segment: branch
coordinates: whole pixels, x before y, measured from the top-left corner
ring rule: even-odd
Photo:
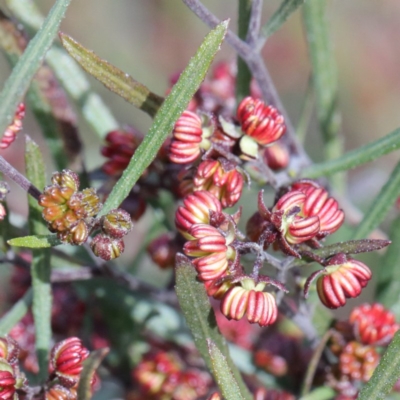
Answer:
[[[249,23],[248,31],[246,41],[251,48],[255,48],[258,40],[260,30],[263,4],[263,0],[253,0],[252,3],[251,13]]]

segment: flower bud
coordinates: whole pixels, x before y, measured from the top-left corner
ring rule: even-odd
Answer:
[[[288,371],[288,366],[286,360],[282,357],[271,352],[267,350],[257,350],[254,354],[254,362],[257,367],[264,369],[268,373],[277,377],[285,376]]]
[[[131,231],[133,226],[130,215],[126,211],[122,209],[113,209],[109,213],[102,217],[101,222],[101,227],[104,233],[108,235],[113,238],[119,239],[125,236]]]
[[[290,244],[298,244],[309,240],[315,237],[320,232],[320,227],[319,218],[316,216],[304,216],[303,210],[306,200],[306,195],[298,191],[290,191],[281,197],[273,209],[271,220],[276,227]]]
[[[186,255],[193,257],[197,257],[192,261],[198,273],[199,279],[203,281],[215,280],[221,277],[226,271],[228,267],[228,258],[234,258],[234,250],[226,245],[226,239],[217,229],[209,225],[203,224],[196,224],[191,227],[188,234],[194,239],[185,243],[183,250]]]
[[[266,164],[273,170],[278,170],[286,168],[288,166],[290,159],[290,155],[288,150],[281,142],[276,142],[271,145],[265,148],[263,152],[263,157]]]
[[[0,205],[0,221],[4,220],[5,216],[6,218],[7,212],[3,204],[1,202]]]
[[[331,258],[326,268],[322,270],[322,274],[317,281],[317,292],[322,303],[328,308],[335,309],[344,306],[347,298],[354,298],[358,296],[371,278],[372,274],[369,268],[361,262],[347,257],[343,254],[338,254]]]
[[[168,234],[162,234],[151,242],[150,243],[147,248],[147,251],[154,263],[158,265],[161,269],[166,269],[174,266],[175,262],[175,257],[177,253],[180,249],[177,244],[174,238],[173,238]]]
[[[384,307],[383,305],[376,303],[372,305],[367,303],[355,308],[354,308],[350,315],[349,320],[353,325],[355,335],[362,344],[369,345],[387,345],[392,339],[395,333],[399,330],[400,326],[395,321],[395,315]]]
[[[0,359],[4,359],[12,365],[16,364],[18,362],[18,358],[20,353],[20,348],[18,344],[13,338],[9,336],[4,336],[6,337],[0,337]]]
[[[219,282],[222,277],[224,277],[224,275],[223,275],[219,278],[214,280],[210,280],[204,281],[204,285],[208,296],[212,297],[216,299],[221,300],[224,295],[234,284],[233,284],[229,281],[230,280],[226,281]]]
[[[5,200],[7,195],[10,191],[10,189],[9,184],[5,181],[0,181],[0,201],[4,201]]]
[[[93,252],[96,256],[106,261],[110,261],[111,260],[119,257],[123,252],[125,247],[122,239],[114,239],[104,234],[97,234],[93,239],[90,245]]]
[[[15,140],[16,136],[21,130],[23,126],[23,121],[25,114],[25,107],[24,103],[20,103],[17,107],[17,109],[14,115],[14,118],[12,122],[6,129],[1,139],[0,144],[0,149],[5,149],[9,147]]]
[[[263,102],[261,100],[250,97],[246,97],[239,105],[237,112],[237,116],[243,132],[254,139],[259,144],[263,146],[267,145],[276,141],[284,134],[286,129],[283,116],[272,106],[268,106]]]
[[[16,388],[20,385],[17,378],[16,379],[15,373],[11,365],[4,359],[0,359],[0,398],[6,400],[13,400],[17,399],[16,394]]]
[[[205,191],[197,191],[187,196],[183,200],[183,206],[178,207],[175,217],[175,223],[177,228],[185,238],[190,239],[192,238],[187,233],[192,225],[200,223],[209,224],[210,220],[210,210],[219,213],[221,212],[221,203],[215,196]]]
[[[76,192],[77,191],[79,190],[80,182],[79,178],[77,174],[71,170],[67,169],[62,170],[64,171],[53,173],[52,179],[51,180],[53,185],[57,185],[63,188],[69,188]]]
[[[68,230],[61,232],[57,233],[58,238],[64,243],[68,243],[74,245],[81,245],[87,241],[89,234],[89,229],[87,224],[84,220],[80,220],[75,224]]]
[[[73,400],[74,398],[70,390],[65,387],[57,384],[46,390],[45,395],[45,400]]]
[[[53,369],[63,386],[69,388],[75,385],[79,380],[83,367],[83,362],[90,354],[89,350],[84,347],[80,339],[76,337],[70,337],[55,345],[52,350],[51,355],[51,365]]]
[[[115,130],[108,133],[105,138],[105,145],[101,150],[101,154],[108,159],[101,168],[106,175],[118,177],[125,170],[129,163],[131,158],[142,140],[142,135],[133,128],[129,127],[122,130]]]
[[[102,208],[102,204],[99,197],[96,192],[96,189],[91,188],[87,188],[87,189],[82,190],[81,208],[83,209],[85,214],[84,218],[90,217],[94,217],[101,209]]]
[[[175,163],[182,164],[190,163],[197,159],[201,155],[200,144],[202,141],[202,122],[199,116],[193,112],[185,110],[179,118],[174,126],[173,135],[173,139],[170,146],[169,153],[170,160]]]
[[[352,341],[346,345],[339,357],[339,369],[342,375],[344,375],[354,381],[368,382],[379,362],[380,356],[372,346],[363,346],[362,344]]]
[[[250,323],[257,323],[261,326],[266,326],[274,323],[278,315],[278,311],[274,295],[263,291],[267,283],[263,282],[259,282],[257,285],[254,280],[250,278],[245,278],[240,282],[240,286],[235,286],[229,289],[225,294],[221,302],[221,312],[229,319],[239,320],[246,314],[247,318]]]
[[[219,199],[223,208],[232,207],[240,198],[243,187],[243,177],[241,173],[234,168],[225,171],[223,164],[217,160],[205,160],[198,167],[195,177],[193,178],[194,190],[205,190],[209,192]]]

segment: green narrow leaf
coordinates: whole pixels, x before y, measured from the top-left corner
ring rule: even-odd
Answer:
[[[52,96],[57,98],[57,104],[60,104],[60,97],[62,100],[62,93],[54,93],[57,89],[57,85],[50,69],[46,66],[39,67],[39,69],[27,93],[27,101],[28,105],[32,110],[41,128],[58,170],[66,168],[68,163],[64,144],[63,144],[59,134],[64,126],[66,126],[66,121],[57,121],[49,102],[46,98],[46,92],[51,91]],[[22,34],[20,29],[0,11],[0,46],[4,52],[11,66],[15,66],[26,48],[27,42]],[[70,115],[68,107],[64,107],[62,111],[62,116]],[[69,106],[66,102],[65,106]],[[48,84],[53,83],[55,85]]]
[[[329,35],[329,25],[326,16],[326,12],[327,2],[318,0],[309,0],[304,4],[303,11],[304,19],[311,61],[313,86],[316,93],[316,106],[320,129],[324,142],[324,159],[329,160],[333,159],[341,155],[343,151],[343,143],[339,136],[339,132],[341,125],[341,116],[337,107],[338,91],[336,67],[336,63],[332,49],[331,42]],[[341,176],[335,182],[336,186],[340,187],[344,183]]]
[[[211,339],[207,339],[208,349],[210,355],[213,374],[218,385],[221,391],[223,396],[228,400],[242,400],[245,398],[241,395],[239,386],[228,364],[226,359],[217,346]]]
[[[55,234],[46,234],[44,235],[34,235],[14,238],[7,241],[8,244],[12,246],[30,248],[34,249],[49,248],[62,244]]]
[[[373,400],[386,399],[388,394],[392,391],[393,386],[400,377],[400,359],[399,355],[400,349],[400,330],[395,335],[391,343],[382,357],[379,364],[368,383],[362,388],[357,398],[359,400]]]
[[[250,85],[252,76],[250,71],[247,65],[244,60],[239,57],[237,59],[237,66],[236,89],[236,96],[237,104],[239,104],[241,100],[250,94]],[[252,4],[253,0],[239,0],[238,5],[238,35],[242,40],[246,40],[251,12]]]
[[[266,39],[279,29],[283,24],[290,16],[293,13],[297,10],[297,8],[303,4],[305,0],[283,0],[280,5],[278,9],[272,16],[268,21],[262,28],[261,33],[261,37],[260,41],[262,43],[260,47],[262,47]]]
[[[326,387],[321,387],[317,388],[305,396],[301,396],[300,400],[330,400],[334,398],[336,393],[332,388],[328,387],[324,386]]]
[[[109,195],[99,216],[104,215],[114,208],[117,208],[126,197],[143,172],[153,160],[162,144],[171,132],[176,121],[185,109],[203,80],[216,53],[219,49],[226,33],[228,21],[224,21],[208,34],[198,50],[163,103],[155,118],[149,131],[131,159],[129,164]]]
[[[32,302],[32,289],[29,289],[20,300],[17,301],[12,307],[0,320],[0,336],[7,335],[14,326],[26,315]]]
[[[57,32],[62,19],[71,0],[58,0],[52,8],[42,27],[31,41],[7,80],[0,95],[0,132],[4,132],[6,128],[12,120],[13,116],[18,104],[20,103],[30,84],[32,79],[40,66],[47,51],[50,47]]]
[[[153,118],[163,102],[163,98],[151,92],[147,87],[133,79],[133,78],[105,60],[102,59],[93,52],[87,49],[71,37],[61,32],[59,35],[62,44],[72,58],[80,64],[83,69],[98,80],[111,91],[117,94],[136,107],[146,112]]]
[[[391,244],[389,240],[363,239],[359,240],[354,240],[336,243],[331,245],[325,246],[318,249],[313,249],[303,244],[299,246],[299,251],[306,251],[311,252],[316,255],[322,258],[326,258],[334,255],[339,253],[352,254],[358,254],[367,252],[371,252],[379,250]],[[312,261],[312,259],[306,257],[308,256],[303,256],[303,258],[295,261],[292,265],[293,267],[299,265]]]
[[[382,156],[400,148],[400,129],[396,129],[396,130],[376,141],[367,144],[347,153],[340,157],[333,160],[317,164],[307,167],[302,171],[301,176],[314,179],[319,177],[332,175],[338,172],[352,169],[365,163],[370,162]]]
[[[400,195],[400,161],[391,174],[388,180],[374,200],[372,204],[365,214],[364,218],[356,230],[352,237],[356,239],[366,237],[384,220],[388,212]]]
[[[79,66],[63,49],[53,46],[46,55],[46,61],[51,68],[66,91],[72,99],[78,103],[84,118],[101,139],[109,132],[118,128],[119,124],[99,95],[91,90],[89,82]],[[33,35],[42,25],[44,18],[35,4],[32,0],[6,0],[7,7],[12,13],[17,18],[22,22],[27,30]]]
[[[192,332],[197,349],[205,361],[211,372],[213,369],[212,361],[208,350],[207,339],[211,339],[215,344],[224,356],[240,388],[241,398],[252,400],[252,397],[241,377],[240,373],[230,358],[228,349],[225,340],[219,331],[214,314],[203,284],[196,280],[196,271],[190,262],[185,256],[178,254],[176,260],[176,291],[181,309],[189,327]]]
[[[31,267],[31,271],[33,295],[33,303],[32,308],[36,332],[35,336],[39,367],[39,377],[42,381],[46,379],[48,372],[48,354],[51,341],[51,313],[52,299],[50,279],[51,272],[50,261],[50,251],[47,249],[34,249],[32,252],[33,257]],[[25,152],[26,174],[28,179],[38,188],[44,188],[46,183],[45,164],[40,149],[36,143],[26,136],[26,148]],[[31,233],[40,235],[48,232],[47,227],[42,217],[42,208],[33,197],[29,196],[28,202],[29,206],[29,229]]]
[[[382,260],[381,267],[378,272],[378,284],[376,290],[376,300],[384,305],[385,307],[390,308],[395,312],[396,316],[400,317],[400,268],[398,268],[398,262],[400,258],[400,217],[398,217],[392,222],[388,238],[393,242],[386,252]]]
[[[91,387],[91,381],[96,370],[109,351],[108,347],[94,351],[90,355],[83,363],[83,369],[80,378],[77,391],[77,400],[89,400],[92,398]]]

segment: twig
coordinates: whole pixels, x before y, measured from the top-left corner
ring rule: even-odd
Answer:
[[[262,14],[263,0],[253,0],[252,3],[251,13],[249,23],[248,31],[246,41],[250,47],[255,48],[258,41],[259,31],[260,33],[261,20]]]
[[[310,159],[303,148],[297,140],[294,129],[290,121],[276,90],[271,78],[260,54],[245,42],[240,39],[234,32],[228,30],[226,37],[227,42],[234,48],[239,55],[247,64],[259,86],[263,96],[264,100],[271,104],[280,110],[285,119],[288,133],[284,136],[290,148],[293,155],[291,159],[291,168],[294,172],[298,172],[303,167],[311,163]],[[221,21],[213,14],[198,0],[182,0],[204,23],[213,28]]]
[[[19,172],[12,166],[0,155],[0,171],[6,176],[12,180],[17,184],[24,190],[37,200],[38,200],[40,195],[41,195],[41,191],[35,186],[23,175]]]

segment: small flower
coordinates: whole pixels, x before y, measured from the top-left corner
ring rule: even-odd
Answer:
[[[198,167],[195,177],[193,178],[194,190],[205,190],[211,193],[220,200],[223,208],[232,207],[240,199],[243,187],[243,176],[235,167],[226,162],[223,164],[217,160],[205,160]],[[224,169],[224,165],[230,169]]]
[[[109,213],[102,217],[100,224],[102,229],[104,233],[113,238],[119,239],[123,237],[129,233],[132,229],[132,223],[130,215],[126,211],[122,209],[113,209]]]
[[[84,347],[80,339],[76,337],[70,337],[55,345],[52,350],[51,355],[51,365],[53,369],[63,386],[69,388],[75,385],[79,380],[83,367],[83,362],[90,354],[89,350]]]
[[[0,359],[0,400],[17,400],[18,398],[16,394],[16,389],[22,385],[22,380],[17,378],[14,370],[10,363],[9,363],[4,359]]]
[[[355,308],[354,308],[350,315],[349,321],[353,324],[355,333],[355,335],[362,344],[369,345],[387,345],[392,339],[394,335],[400,328],[399,324],[396,323],[394,314],[388,310],[383,305],[376,303],[372,305],[367,303]]]
[[[289,244],[298,244],[309,240],[315,237],[320,232],[320,224],[318,216],[310,216],[304,213],[304,206],[306,202],[306,195],[299,191],[292,190],[281,197],[272,210],[271,220],[284,237]]]
[[[324,269],[317,272],[320,275],[317,281],[317,292],[322,303],[328,308],[335,309],[344,306],[347,298],[354,298],[358,296],[371,278],[372,274],[369,268],[361,262],[347,257],[343,254],[337,254],[329,260],[328,264]]]
[[[221,213],[221,203],[215,196],[205,191],[197,191],[187,196],[183,200],[183,206],[178,207],[175,217],[175,223],[177,228],[187,240],[192,238],[187,234],[192,225],[200,223],[206,224],[210,224],[210,211],[213,211],[217,213]]]
[[[285,391],[273,389],[267,389],[263,387],[257,389],[254,394],[254,400],[296,400],[295,396]]]
[[[5,149],[9,147],[15,140],[17,133],[22,129],[24,116],[25,116],[25,107],[24,103],[20,103],[17,108],[16,112],[15,112],[13,121],[6,129],[1,139],[0,144],[0,149]]]
[[[172,238],[170,234],[166,233],[167,234],[163,234],[151,241],[147,248],[147,251],[154,263],[158,265],[161,269],[166,269],[174,266],[175,262],[175,257],[177,253],[180,249],[177,244],[174,238]]]
[[[97,234],[93,239],[90,245],[93,252],[96,256],[101,258],[106,261],[110,261],[111,260],[119,257],[123,252],[125,248],[124,243],[122,239],[115,239],[108,236],[104,234]]]
[[[186,256],[197,257],[192,261],[198,273],[199,279],[203,281],[215,280],[219,278],[227,271],[228,265],[228,259],[234,259],[234,250],[230,247],[227,246],[226,238],[215,228],[206,224],[196,224],[191,227],[188,233],[193,239],[185,243],[183,250]]]
[[[75,398],[70,390],[63,386],[58,384],[57,384],[46,390],[45,395],[45,400],[72,400]]]
[[[276,142],[271,145],[265,148],[263,152],[263,158],[268,167],[274,170],[278,170],[286,168],[288,166],[290,159],[290,155],[288,150],[281,142]]]
[[[264,292],[263,291],[266,285],[266,282],[260,282],[256,284],[254,280],[250,278],[241,279],[239,286],[234,286],[227,291],[221,301],[221,312],[229,319],[239,320],[246,314],[247,318],[250,323],[257,323],[261,326],[265,326],[273,324],[277,318],[278,312],[274,295],[272,293]]]
[[[368,382],[379,362],[380,356],[372,346],[364,346],[358,342],[352,341],[346,345],[339,358],[339,369],[342,374],[354,381]]]
[[[169,154],[170,159],[173,163],[182,164],[190,163],[196,160],[200,156],[201,152],[203,138],[202,137],[203,131],[201,118],[194,112],[186,110],[179,118],[174,126],[173,135],[173,139],[170,145]]]
[[[89,234],[89,228],[87,224],[84,220],[80,220],[72,225],[69,229],[62,232],[58,232],[57,236],[63,243],[67,243],[75,245],[81,245],[87,241]]]
[[[131,158],[142,141],[142,136],[139,132],[132,128],[126,128],[123,130],[115,130],[108,133],[105,138],[105,145],[101,150],[101,154],[108,159],[101,168],[106,175],[117,177],[121,175],[128,165]]]
[[[306,195],[306,199],[303,208],[304,215],[309,216],[318,216],[320,223],[320,230],[317,236],[317,239],[321,239],[329,234],[333,233],[340,228],[344,220],[344,212],[339,208],[338,203],[334,198],[330,197],[327,191],[312,181],[307,181],[303,182],[301,181],[291,187],[295,188]]]
[[[0,205],[0,221],[4,220],[5,216],[6,218],[7,212],[3,204],[1,202]]]
[[[268,106],[261,100],[250,97],[246,97],[239,105],[237,112],[237,116],[243,132],[255,140],[259,144],[263,146],[267,145],[276,141],[285,133],[286,128],[283,116],[272,106]]]

